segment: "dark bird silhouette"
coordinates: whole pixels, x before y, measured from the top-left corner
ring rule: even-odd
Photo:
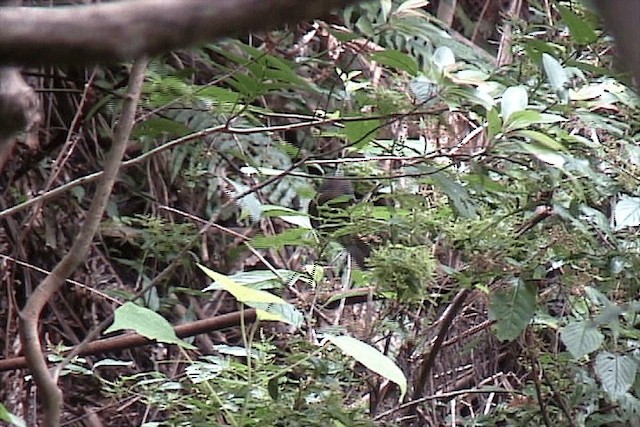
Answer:
[[[340,228],[345,226],[350,220],[349,216],[345,209],[356,202],[353,185],[348,179],[334,178],[325,180],[319,189],[315,198],[310,202],[308,210],[312,226],[322,235],[335,235],[338,242],[340,242],[350,254],[354,262],[363,270],[366,266],[366,258],[370,256],[371,250],[368,244],[363,241],[361,237],[353,234],[339,234]]]

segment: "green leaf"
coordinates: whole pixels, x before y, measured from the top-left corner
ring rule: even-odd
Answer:
[[[543,133],[537,131],[529,130],[521,130],[514,133],[515,136],[519,136],[524,138],[529,139],[538,143],[542,146],[552,151],[556,151],[565,152],[567,151],[566,147],[565,147],[554,139]]]
[[[553,114],[541,113],[537,111],[527,110],[514,112],[505,123],[505,132],[509,132],[515,130],[529,127],[538,124],[552,124],[567,121],[567,119],[561,116]]]
[[[195,349],[195,347],[178,338],[175,333],[170,323],[163,317],[151,310],[128,301],[116,310],[113,324],[105,331],[105,334],[121,330],[132,330],[141,335],[149,339],[170,344],[175,344],[188,349]]]
[[[223,88],[215,86],[211,86],[209,87],[205,87],[197,91],[197,95],[199,98],[212,101],[215,104],[236,104],[241,101],[241,96],[236,92]]]
[[[26,427],[26,424],[24,420],[10,413],[2,403],[0,403],[0,421],[5,421],[12,425],[20,427]]]
[[[506,89],[503,93],[501,107],[501,114],[504,122],[507,123],[511,115],[517,112],[525,110],[528,104],[528,95],[526,90],[521,86],[514,86]]]
[[[536,287],[532,284],[525,284],[519,279],[513,279],[510,287],[512,288],[495,292],[491,299],[489,311],[490,319],[496,321],[495,330],[497,338],[502,341],[513,340],[519,336],[529,323],[533,317],[536,307]]]
[[[327,335],[327,339],[339,348],[344,353],[353,358],[369,369],[397,384],[401,390],[400,401],[403,399],[407,389],[407,380],[404,374],[396,364],[388,357],[375,348],[361,341],[349,336],[337,336]]]
[[[629,391],[635,380],[638,366],[637,362],[631,357],[623,355],[618,355],[608,352],[603,352],[597,355],[595,363],[595,369],[604,389],[610,397],[613,400]]]
[[[207,291],[215,289],[219,286],[229,293],[240,302],[248,306],[255,308],[259,319],[271,321],[280,321],[285,322],[297,327],[301,323],[302,315],[286,301],[279,297],[268,292],[254,289],[241,285],[232,280],[227,276],[223,275],[198,264],[199,268],[208,276],[216,282],[202,291]]]
[[[435,99],[438,94],[439,88],[438,84],[430,79],[423,75],[419,75],[410,81],[409,86],[410,90],[418,103],[426,103]]]
[[[243,213],[247,213],[254,223],[258,222],[262,216],[262,206],[260,201],[254,193],[251,193],[235,201],[243,211]],[[250,187],[247,186],[229,179],[225,179],[234,189],[230,192],[233,197],[246,192]]]
[[[624,228],[640,226],[640,198],[636,197],[632,197],[625,195],[621,195],[620,198],[615,205],[613,210],[614,224],[614,228],[616,231],[624,229]]]
[[[414,9],[420,9],[430,3],[430,1],[424,0],[406,0],[406,1],[399,5],[396,12],[399,13],[410,11]]]
[[[502,127],[502,121],[496,109],[493,108],[488,111],[487,116],[488,126],[487,131],[488,129],[487,139],[490,141],[501,131]]]
[[[433,62],[437,69],[441,71],[449,67],[455,66],[455,56],[453,52],[450,48],[445,46],[442,46],[437,48],[433,55]]]
[[[570,8],[564,5],[559,4],[555,6],[561,15],[564,22],[566,23],[572,37],[576,43],[585,45],[588,44],[593,43],[597,40],[598,36],[590,20],[585,17],[582,17],[577,14]]]
[[[596,350],[600,347],[604,339],[604,335],[600,332],[593,322],[584,321],[570,323],[560,329],[560,336],[562,341],[575,359],[579,359]]]
[[[255,289],[265,289],[282,288],[282,282],[290,282],[300,275],[299,273],[294,271],[282,269],[279,269],[274,271],[268,270],[264,270],[242,271],[227,277],[236,283],[244,286],[248,286]]]
[[[529,142],[522,142],[518,144],[526,151],[541,161],[551,165],[557,168],[561,169],[565,166],[566,161],[565,157],[554,150],[551,150],[545,147],[535,143]]]
[[[375,138],[380,127],[380,121],[377,119],[371,119],[367,120],[361,120],[349,121],[345,123],[345,134],[350,143],[354,144],[355,147],[359,148],[363,147]]]
[[[472,198],[466,188],[453,180],[445,173],[440,172],[432,175],[431,179],[435,185],[443,191],[447,196],[454,210],[461,216],[467,218],[477,218],[477,210]]]
[[[255,248],[262,249],[272,248],[278,250],[283,248],[286,246],[301,246],[304,241],[303,237],[309,233],[309,229],[305,228],[289,228],[278,234],[269,236],[261,235],[257,235],[250,240],[249,244]]]
[[[542,57],[543,66],[551,86],[555,91],[560,101],[565,104],[569,101],[569,93],[567,87],[569,83],[568,73],[562,65],[552,56],[543,52]]]
[[[395,50],[388,49],[380,52],[376,52],[371,55],[372,59],[380,64],[402,70],[413,76],[418,75],[419,68],[417,63],[414,58],[402,52]]]

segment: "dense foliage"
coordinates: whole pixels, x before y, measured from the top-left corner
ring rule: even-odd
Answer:
[[[498,67],[486,51],[462,41],[425,10],[425,2],[384,0],[352,7],[325,20],[156,58],[148,68],[144,95],[126,163],[84,270],[54,303],[43,324],[54,362],[66,345],[76,345],[91,327],[116,310],[115,324],[106,332],[133,329],[156,340],[180,345],[74,359],[62,372],[69,421],[90,407],[113,425],[355,426],[364,425],[601,425],[638,423],[638,286],[640,206],[639,184],[640,150],[636,142],[638,98],[611,67],[611,41],[598,27],[596,16],[582,4],[531,2],[527,18],[508,21],[512,61]],[[46,142],[33,161],[18,162],[3,177],[5,208],[18,204],[37,192],[98,170],[120,108],[124,69],[97,68],[92,71],[50,71],[48,87],[66,86],[72,94],[46,93],[52,110]],[[91,197],[92,185],[80,182],[61,197],[49,201],[40,214],[17,212],[4,230],[0,234],[4,280],[12,298],[2,303],[5,359],[16,333],[12,317],[41,274],[14,261],[49,270],[74,235],[74,226]],[[355,201],[343,205],[328,230],[312,230],[307,209],[322,181],[336,176],[352,180]],[[259,320],[185,341],[176,340],[170,325],[255,307]],[[345,235],[373,248],[365,269],[356,268],[345,250]],[[3,382],[22,390],[29,383],[21,376],[6,373]],[[17,414],[20,399],[4,391],[1,400]],[[170,265],[170,279],[153,280]],[[74,90],[85,84],[80,105]]]

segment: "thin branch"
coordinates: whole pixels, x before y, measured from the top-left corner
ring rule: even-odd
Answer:
[[[62,393],[57,386],[57,379],[50,375],[42,349],[38,332],[38,321],[45,306],[55,293],[59,290],[66,280],[83,261],[89,249],[104,212],[122,160],[133,125],[138,101],[142,88],[147,59],[140,59],[134,63],[131,73],[129,87],[123,106],[122,114],[116,129],[112,147],[108,155],[102,179],[96,190],[82,227],[70,250],[36,289],[19,315],[20,319],[19,324],[21,340],[28,365],[43,400],[44,416],[49,426],[59,427],[62,407]]]

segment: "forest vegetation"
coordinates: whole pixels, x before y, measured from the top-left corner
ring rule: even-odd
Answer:
[[[640,426],[639,346],[640,190],[639,101],[632,85],[639,80],[619,70],[615,56],[627,47],[616,46],[590,2],[553,0],[440,0],[319,1],[305,9],[287,1],[265,1],[265,10],[247,10],[250,0],[222,0],[189,21],[156,12],[165,22],[149,40],[143,38],[145,9],[121,11],[150,1],[61,6],[55,2],[24,1],[45,35],[49,18],[63,20],[74,9],[78,23],[50,41],[68,46],[57,55],[26,37],[24,52],[12,48],[8,23],[25,9],[0,9],[0,110],[0,425],[168,426]],[[96,34],[111,30],[114,39],[73,44],[100,10]],[[114,33],[108,12],[129,30]],[[188,0],[184,11],[200,2]]]

